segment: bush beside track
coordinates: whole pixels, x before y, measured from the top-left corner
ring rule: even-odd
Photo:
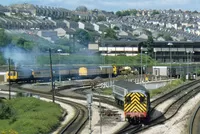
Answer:
[[[105,95],[112,95],[113,89],[111,88],[101,88],[100,90],[100,94]]]
[[[2,107],[0,111],[0,133],[5,134],[9,133],[16,134],[34,134],[45,133],[49,133],[55,129],[60,125],[60,120],[62,119],[62,115],[63,111],[61,107],[57,104],[56,104],[49,102],[42,101],[35,98],[30,97],[24,98],[26,97],[19,97],[21,98],[17,98],[10,100],[1,101]]]
[[[173,80],[171,84],[169,83],[168,83],[163,87],[161,87],[157,89],[150,90],[150,97],[152,98],[159,94],[163,93],[164,92],[172,90],[180,85],[184,83],[184,81],[180,79],[176,79],[178,80]]]

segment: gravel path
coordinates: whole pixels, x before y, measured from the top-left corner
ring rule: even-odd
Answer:
[[[108,108],[109,110],[118,111],[118,113],[121,115],[117,116],[103,116],[102,119],[102,134],[112,134],[116,132],[118,130],[124,125],[128,122],[123,121],[124,117],[123,116],[123,111],[117,108],[104,103],[101,103],[101,106],[104,107]],[[100,124],[99,107],[98,109],[99,102],[93,102],[92,107],[92,128],[93,134],[100,133]],[[71,99],[67,98],[62,98],[68,100],[75,101],[84,105],[87,105],[87,102],[82,100]],[[88,134],[90,132],[89,129],[89,122],[83,130],[82,130],[81,134]]]
[[[158,125],[151,128],[143,132],[138,133],[140,134],[188,134],[189,130],[188,129],[189,123],[191,116],[192,112],[195,108],[195,105],[199,102],[200,98],[200,93],[198,94],[187,102],[180,110],[174,118],[173,118],[161,125]],[[168,104],[170,102],[169,100]],[[168,105],[167,103],[166,105]]]

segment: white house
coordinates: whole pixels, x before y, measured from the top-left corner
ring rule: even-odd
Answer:
[[[58,28],[53,30],[57,32],[57,36],[60,37],[64,37],[66,35],[66,31],[62,28]]]
[[[85,24],[81,22],[78,22],[78,28],[83,29],[85,29]]]
[[[98,24],[93,23],[94,29],[95,31],[99,32],[99,28],[100,28]]]

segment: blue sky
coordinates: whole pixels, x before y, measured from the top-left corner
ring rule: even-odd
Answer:
[[[30,3],[40,5],[52,6],[57,7],[63,7],[68,9],[73,10],[78,6],[83,5],[89,8],[89,9],[93,9],[95,8],[110,11],[115,11],[127,9],[176,9],[189,10],[193,11],[195,10],[200,11],[200,1],[198,0],[1,0],[0,4],[5,5],[7,5],[19,3]]]

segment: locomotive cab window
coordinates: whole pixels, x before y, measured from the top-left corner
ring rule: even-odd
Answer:
[[[12,72],[8,73],[8,76],[15,76],[15,71],[10,71]]]
[[[129,96],[125,98],[125,102],[129,104],[131,103],[131,97]]]

